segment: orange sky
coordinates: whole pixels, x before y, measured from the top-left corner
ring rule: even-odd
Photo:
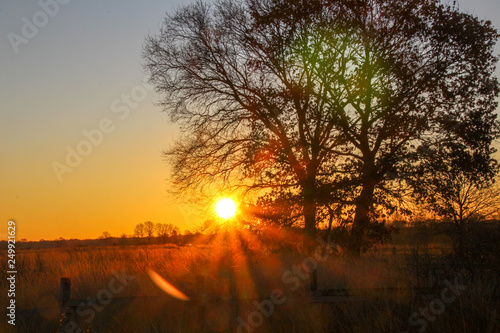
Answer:
[[[51,15],[44,14],[39,1],[5,1],[0,4],[0,74],[0,97],[1,103],[0,124],[0,220],[5,222],[5,227],[0,229],[0,237],[6,239],[7,221],[14,218],[17,223],[17,239],[95,238],[107,230],[111,235],[132,234],[135,224],[147,221],[177,224],[182,230],[195,228],[203,217],[193,215],[193,210],[180,205],[167,193],[169,170],[161,154],[179,134],[175,126],[169,123],[166,115],[154,104],[158,99],[154,92],[145,90],[142,85],[141,51],[144,40],[148,33],[156,33],[166,11],[170,11],[180,4],[180,0],[142,2],[126,0],[92,1],[73,1],[52,9]],[[464,9],[493,21],[495,27],[500,27],[500,3],[496,0],[461,0],[460,5]],[[80,162],[70,158],[71,167],[67,162],[67,148],[84,152]],[[48,19],[30,32],[25,21],[33,23],[35,18],[43,18],[43,14]],[[91,138],[96,144],[90,143],[84,132],[95,134]],[[102,137],[94,131],[100,127]]]
[[[194,228],[199,223],[199,217],[193,216],[192,211],[180,205],[167,193],[169,169],[161,154],[178,134],[175,126],[169,124],[167,117],[154,103],[158,99],[156,95],[142,86],[144,76],[141,66],[141,46],[148,31],[156,31],[166,12],[175,7],[175,2],[141,4],[134,2],[113,1],[94,3],[74,1],[58,8],[57,13],[25,43],[14,45],[7,37],[1,40],[0,53],[2,78],[0,82],[0,98],[2,105],[0,124],[1,142],[0,221],[15,219],[18,227],[17,239],[96,238],[105,230],[116,236],[133,233],[135,224],[147,221],[177,224],[182,230]],[[43,10],[37,1],[0,4],[0,31],[23,37],[23,17],[33,23],[33,16]],[[79,162],[72,158],[73,167],[67,168],[68,147],[85,153]],[[90,147],[84,131],[95,141]],[[96,135],[97,128],[107,131]],[[3,238],[6,234],[6,227],[0,233]]]

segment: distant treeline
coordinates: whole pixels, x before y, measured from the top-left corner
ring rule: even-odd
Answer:
[[[196,240],[196,244],[204,244],[209,242],[212,236],[199,233],[187,233],[183,235],[176,235],[157,237],[159,236],[152,236],[152,238],[123,235],[119,237],[114,237],[110,236],[105,238],[101,236],[96,239],[68,239],[60,238],[56,240],[46,240],[42,239],[38,241],[29,241],[25,240],[19,241],[16,244],[17,249],[26,250],[31,250],[57,248],[70,248],[81,247],[104,246],[123,246],[136,245],[159,244],[188,245]],[[6,248],[7,246],[7,241],[0,241],[0,245]]]
[[[67,248],[101,246],[121,246],[157,244],[171,244],[177,246],[205,245],[210,244],[213,238],[217,236],[213,231],[195,232],[186,231],[182,234],[178,233],[178,228],[169,234],[153,234],[149,237],[146,233],[142,234],[129,235],[123,234],[119,237],[114,237],[105,231],[98,239],[68,239],[60,238],[56,240],[50,240],[30,241],[24,240],[18,241],[16,245],[18,249],[29,250],[57,248]],[[417,221],[409,225],[402,222],[399,223],[395,221],[393,225],[396,231],[386,245],[401,245],[415,242],[420,244],[441,242],[446,243],[452,240],[454,233],[454,229],[452,224],[434,220]],[[475,242],[480,242],[487,235],[496,237],[500,236],[500,220],[490,220],[477,223],[474,229],[478,234],[473,238]],[[253,230],[261,237],[266,237],[265,230]],[[1,246],[7,247],[7,241],[0,241]]]

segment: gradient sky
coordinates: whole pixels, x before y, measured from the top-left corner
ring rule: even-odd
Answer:
[[[68,0],[45,22],[39,1],[29,0],[0,2],[0,176],[0,221],[5,221],[5,227],[0,229],[0,236],[5,239],[8,219],[15,219],[18,226],[17,239],[96,238],[105,230],[115,236],[132,233],[135,224],[146,221],[177,224],[181,229],[193,228],[201,219],[192,210],[178,203],[167,193],[169,170],[161,154],[178,134],[176,126],[169,123],[167,117],[154,103],[159,98],[149,90],[144,96],[141,51],[146,35],[157,32],[165,14],[182,4],[177,0],[149,0],[145,1],[117,0],[98,1]],[[101,144],[91,146],[91,152],[72,168],[58,177],[54,169],[54,162],[66,164],[67,149],[88,148],[81,145],[85,137],[82,131],[92,131],[100,126],[109,132],[103,134]],[[492,21],[495,27],[500,28],[500,0],[459,0],[462,10]],[[35,32],[25,29],[31,36],[18,45],[17,53],[9,38],[9,33],[22,36],[26,18],[31,23],[35,17],[41,27]],[[53,0],[41,0],[49,4]]]

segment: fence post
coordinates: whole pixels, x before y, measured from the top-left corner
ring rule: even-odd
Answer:
[[[69,330],[74,331],[77,327],[75,322],[71,323],[72,311],[67,305],[67,304],[71,297],[71,282],[69,278],[60,278],[60,296],[59,300],[60,308],[61,319],[59,328],[67,331]]]
[[[60,298],[59,303],[60,301],[60,307],[64,309],[71,296],[71,283],[70,278],[61,278],[60,283]]]

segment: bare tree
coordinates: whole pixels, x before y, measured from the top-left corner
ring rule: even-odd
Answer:
[[[144,232],[148,238],[148,241],[151,242],[151,240],[154,235],[155,230],[155,226],[153,222],[149,221],[146,221],[144,224]]]
[[[135,236],[140,238],[144,237],[145,229],[144,224],[142,223],[135,225],[134,234]]]
[[[108,232],[106,231],[105,230],[99,238],[102,239],[109,239],[111,236],[112,235]]]
[[[478,221],[495,215],[498,211],[500,200],[500,187],[495,181],[498,177],[499,168],[496,160],[491,157],[493,150],[486,154],[481,154],[474,150],[468,150],[460,144],[460,138],[454,137],[442,142],[438,150],[427,149],[424,154],[420,154],[417,167],[419,171],[410,181],[415,190],[413,194],[417,201],[446,221],[452,222],[456,230],[456,253],[463,257],[467,234],[467,224],[472,221]],[[480,134],[476,133],[474,141]]]
[[[396,209],[401,196],[399,182],[405,179],[405,163],[428,138],[448,130],[443,121],[448,116],[466,122],[475,114],[493,114],[499,82],[492,76],[496,59],[493,55],[493,46],[498,35],[490,24],[435,0],[369,0],[365,1],[289,0],[223,0],[211,5],[201,2],[179,9],[175,14],[167,16],[159,34],[147,39],[143,54],[151,81],[163,96],[161,105],[186,133],[167,154],[174,166],[173,179],[180,192],[193,188],[205,188],[217,180],[228,186],[238,186],[277,197],[294,197],[300,208],[306,234],[314,235],[320,213],[333,204],[351,206],[351,251],[358,254],[365,243],[367,233],[384,233],[377,213]],[[478,120],[490,126],[482,127],[489,132],[496,125],[488,116]]]
[[[158,237],[163,238],[165,238],[168,234],[167,225],[162,223],[157,223],[155,226],[156,233]]]
[[[162,238],[164,241],[167,237],[171,236],[175,236],[180,233],[180,232],[179,228],[169,223],[168,224],[162,223],[157,223],[155,226],[155,230],[158,237]]]
[[[172,231],[170,235],[174,237],[176,237],[181,234],[180,229],[180,228],[176,226],[172,226]]]

